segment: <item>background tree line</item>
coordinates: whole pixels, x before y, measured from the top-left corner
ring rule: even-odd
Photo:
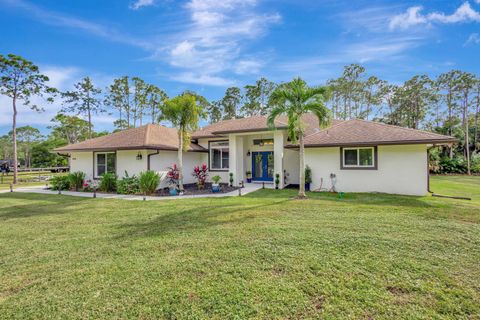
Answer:
[[[15,55],[0,56],[0,70],[1,74],[0,93],[11,98],[13,111],[12,130],[9,134],[0,137],[2,159],[12,159],[18,156],[23,166],[53,166],[66,164],[66,158],[50,153],[53,148],[109,133],[95,132],[93,123],[95,117],[101,114],[113,115],[115,131],[168,120],[164,113],[169,98],[166,92],[154,84],[150,84],[138,77],[123,76],[113,80],[109,86],[103,89],[95,85],[89,77],[85,77],[75,84],[71,90],[63,92],[48,86],[48,78],[40,73],[33,63]],[[480,170],[480,139],[478,130],[480,106],[480,81],[476,75],[454,69],[431,80],[427,75],[416,75],[402,84],[389,82],[367,73],[363,65],[353,64],[345,67],[340,77],[326,81],[332,97],[327,103],[335,119],[362,119],[382,122],[409,128],[425,130],[455,136],[460,142],[451,148],[439,148],[432,152],[432,167],[434,171],[464,173]],[[183,92],[195,97],[196,103],[204,110],[207,120],[212,123],[222,120],[271,114],[270,96],[279,85],[262,77],[253,84],[227,88],[223,97],[216,101],[210,101],[192,91]],[[37,129],[28,126],[16,128],[16,105],[19,101],[33,110],[40,111],[48,104],[54,102],[61,105],[60,112],[51,120],[50,133],[44,137]],[[29,100],[35,96],[44,97],[44,106],[32,105]]]

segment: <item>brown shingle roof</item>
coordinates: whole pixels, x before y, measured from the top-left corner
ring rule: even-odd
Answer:
[[[57,152],[83,151],[100,150],[119,150],[138,149],[173,150],[178,150],[178,141],[177,130],[173,128],[169,128],[159,125],[149,124],[144,126],[125,130],[96,138],[54,149]],[[206,151],[206,149],[196,144],[191,143],[188,151]]]
[[[221,136],[223,134],[233,133],[250,132],[271,130],[270,129],[267,124],[267,117],[263,116],[251,116],[253,117],[225,120],[207,126],[193,133],[191,137],[195,139],[202,138],[208,138]],[[312,114],[305,114],[302,119],[306,126],[305,130],[307,135],[319,131],[318,118]],[[278,129],[286,129],[288,120],[286,116],[279,116],[275,122],[275,127]],[[334,120],[335,124],[338,120]]]
[[[304,141],[306,147],[346,146],[347,145],[377,145],[400,144],[418,144],[423,143],[427,144],[440,143],[452,143],[457,141],[455,138],[430,132],[406,128],[375,122],[366,121],[364,120],[354,119],[333,123],[330,127],[306,136]],[[295,147],[291,145],[288,147]]]

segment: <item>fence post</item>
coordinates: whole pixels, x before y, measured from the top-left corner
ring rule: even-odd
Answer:
[[[13,192],[13,185],[14,184],[10,183],[10,192]]]

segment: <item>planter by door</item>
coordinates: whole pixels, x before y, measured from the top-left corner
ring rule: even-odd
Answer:
[[[273,152],[272,151],[268,152],[252,152],[252,181],[273,181],[274,171],[274,161]]]

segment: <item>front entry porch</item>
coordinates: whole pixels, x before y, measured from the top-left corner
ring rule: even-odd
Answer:
[[[273,182],[274,174],[274,151],[264,151],[262,152],[252,152],[252,182]]]

